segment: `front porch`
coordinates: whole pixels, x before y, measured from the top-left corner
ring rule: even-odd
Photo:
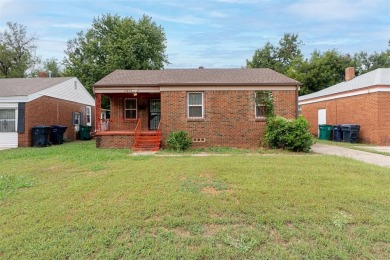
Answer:
[[[158,150],[161,145],[161,130],[160,126],[161,110],[160,93],[143,93],[131,92],[129,93],[96,93],[96,114],[100,116],[100,111],[102,103],[102,96],[109,98],[110,102],[110,118],[104,119],[97,117],[96,122],[96,144],[97,148],[126,148],[136,150]]]

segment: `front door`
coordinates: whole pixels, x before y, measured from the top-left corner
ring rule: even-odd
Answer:
[[[160,121],[161,115],[161,106],[160,99],[149,99],[149,129],[152,130],[156,130],[158,127]]]

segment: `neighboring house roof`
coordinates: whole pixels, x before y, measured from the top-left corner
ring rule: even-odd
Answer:
[[[95,87],[120,86],[186,86],[203,85],[207,86],[216,85],[282,85],[294,86],[301,85],[299,82],[270,69],[246,69],[177,69],[155,70],[117,70],[113,72],[94,84]]]
[[[95,105],[94,99],[76,77],[60,77],[58,78],[14,78],[0,79],[0,102],[28,102],[43,96],[47,96],[93,106]]]
[[[299,101],[305,101],[303,100],[313,99],[325,96],[351,91],[357,90],[373,86],[377,86],[390,85],[390,68],[382,68],[366,73],[348,81],[340,83],[324,89],[320,91],[299,97]]]
[[[26,96],[53,86],[68,80],[72,77],[59,77],[57,78],[10,78],[0,79],[0,97],[13,96]]]

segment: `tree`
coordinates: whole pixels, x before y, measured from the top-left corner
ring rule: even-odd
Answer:
[[[37,64],[36,68],[30,73],[29,72],[28,77],[38,77],[40,72],[44,72],[48,75],[46,76],[57,77],[61,77],[63,72],[60,64],[56,58],[49,58],[51,59],[47,59],[41,64]]]
[[[166,39],[164,31],[162,27],[155,24],[149,16],[144,16],[137,21],[129,17],[122,18],[117,15],[111,15],[109,14],[93,19],[92,27],[85,33],[82,31],[78,33],[76,38],[69,40],[65,52],[67,56],[63,62],[65,66],[64,76],[76,76],[91,93],[93,84],[108,74],[117,69],[137,69],[141,70],[154,69],[162,69],[168,62],[165,52],[166,46]]]
[[[301,87],[300,94],[307,94],[318,91],[341,82],[344,81],[345,71],[346,67],[356,67],[356,61],[348,54],[341,54],[335,49],[329,50],[322,53],[317,50],[312,53],[310,60],[296,59],[287,70],[286,75],[299,81],[303,84]]]
[[[38,59],[35,54],[36,47],[35,42],[38,39],[33,35],[28,35],[26,27],[22,25],[15,23],[7,22],[8,30],[6,29],[2,32],[0,32],[0,77],[23,77],[28,69],[34,64],[38,61]]]
[[[390,68],[390,49],[388,49],[388,50],[380,52],[374,52],[373,54],[369,54],[366,52],[362,51],[354,55],[355,62],[357,65],[357,71],[359,74],[363,74],[370,71],[374,70],[378,68]],[[390,46],[390,41],[389,44]]]
[[[298,34],[285,33],[282,39],[280,39],[278,48],[274,46],[269,42],[266,43],[263,48],[256,50],[253,56],[251,61],[247,59],[247,67],[252,68],[269,68],[274,70],[283,74],[286,72],[290,65],[293,61],[302,57],[300,46],[303,45],[302,41],[298,40]]]

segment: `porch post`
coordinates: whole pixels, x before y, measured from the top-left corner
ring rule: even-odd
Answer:
[[[97,93],[95,95],[96,112],[96,130],[98,132],[102,131],[101,130],[101,95],[103,94]]]

